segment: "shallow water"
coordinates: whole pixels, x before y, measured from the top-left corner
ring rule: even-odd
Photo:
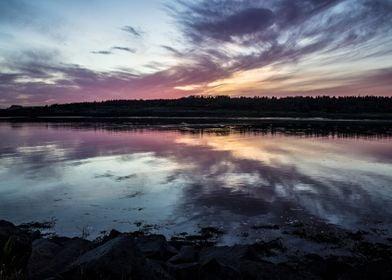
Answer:
[[[310,133],[285,132],[273,133],[267,131],[230,129],[226,126],[210,129],[175,127],[142,127],[122,126],[122,130],[108,125],[104,127],[85,125],[30,123],[19,124],[3,122],[0,126],[0,219],[9,220],[17,224],[34,221],[56,220],[55,231],[61,235],[76,236],[87,230],[94,238],[102,231],[114,228],[123,231],[135,230],[144,225],[156,225],[155,231],[169,235],[182,232],[195,233],[203,226],[214,226],[222,228],[226,233],[222,238],[221,243],[249,242],[271,235],[271,231],[253,231],[252,226],[260,224],[284,224],[313,220],[351,230],[371,230],[390,235],[392,231],[392,138],[359,134],[342,136],[327,132],[320,136]]]

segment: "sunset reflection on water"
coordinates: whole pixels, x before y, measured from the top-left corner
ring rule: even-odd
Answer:
[[[94,237],[104,230],[115,228],[122,231],[138,229],[138,223],[157,225],[157,231],[170,235],[177,232],[197,232],[199,226],[212,225],[224,228],[227,234],[223,243],[246,242],[237,236],[256,224],[279,224],[294,220],[315,219],[352,230],[380,227],[385,231],[392,229],[392,138],[353,137],[316,137],[300,135],[261,133],[254,131],[243,133],[228,129],[192,130],[144,128],[120,130],[48,124],[20,124],[0,123],[0,132],[2,139],[0,146],[0,218],[17,223],[56,219],[56,232],[67,235],[77,235],[81,228],[88,227]],[[255,234],[250,233],[249,239],[256,238]]]

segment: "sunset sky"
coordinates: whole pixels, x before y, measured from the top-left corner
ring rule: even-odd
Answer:
[[[0,5],[0,108],[14,104],[31,105],[114,99],[129,99],[174,98],[196,94],[242,96],[347,95],[377,95],[392,96],[392,0],[177,0],[55,0],[1,0]]]

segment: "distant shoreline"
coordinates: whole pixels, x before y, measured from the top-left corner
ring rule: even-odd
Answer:
[[[231,98],[227,96],[193,96],[185,98],[165,100],[166,99],[146,100],[113,100],[98,102],[90,102],[63,104],[57,104],[41,106],[27,106],[13,105],[6,109],[0,109],[0,117],[34,119],[38,118],[55,119],[75,119],[80,118],[89,119],[93,118],[102,119],[116,118],[131,119],[177,119],[200,119],[238,120],[281,119],[297,119],[358,120],[392,120],[392,97],[379,97],[375,96],[359,97],[332,97],[322,96],[313,98],[307,97],[268,98],[260,97],[249,98],[245,97]]]
[[[337,115],[326,116],[322,117],[318,116],[308,116],[304,117],[300,116],[263,116],[257,117],[235,116],[229,117],[207,116],[93,116],[79,116],[75,115],[57,116],[0,116],[0,121],[18,120],[37,121],[48,121],[52,120],[57,121],[61,120],[70,121],[96,121],[125,120],[179,120],[206,121],[204,120],[213,121],[246,121],[269,122],[282,122],[286,121],[293,122],[388,122],[392,122],[392,115],[368,115],[364,116],[354,115],[347,116]]]
[[[153,116],[139,117],[97,117],[69,116],[67,117],[0,117],[0,124],[20,126],[27,125],[39,125],[72,127],[90,129],[90,128],[114,131],[124,131],[136,129],[167,130],[177,130],[192,133],[205,131],[203,132],[246,133],[282,133],[291,135],[326,136],[330,135],[346,137],[348,135],[359,137],[392,137],[392,119],[339,119],[317,118],[263,117],[232,117],[228,118],[222,117],[157,117]]]

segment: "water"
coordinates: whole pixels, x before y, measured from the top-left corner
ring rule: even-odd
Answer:
[[[210,129],[175,127],[141,127],[109,125],[101,126],[77,124],[15,123],[1,122],[0,127],[0,219],[6,219],[17,224],[34,221],[56,220],[55,231],[61,235],[75,236],[87,229],[92,238],[98,236],[100,232],[114,228],[123,231],[135,230],[144,225],[154,225],[152,230],[169,235],[182,232],[195,233],[203,226],[214,226],[222,228],[226,233],[222,238],[221,243],[247,242],[273,234],[269,231],[252,231],[251,227],[258,224],[287,224],[292,222],[313,220],[350,230],[371,230],[390,235],[392,230],[392,138],[366,134],[336,135],[327,131],[321,135],[317,134],[281,130],[277,133],[250,129],[244,130],[231,129],[226,126]]]

